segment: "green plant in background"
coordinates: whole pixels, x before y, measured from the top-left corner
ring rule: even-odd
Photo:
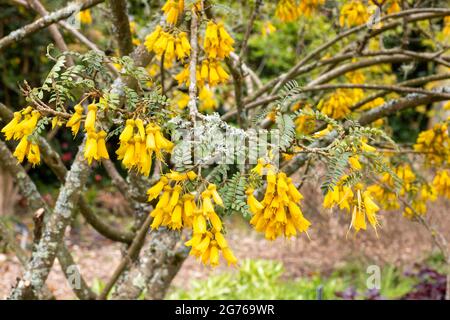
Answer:
[[[243,261],[240,268],[235,272],[226,272],[212,276],[204,280],[195,280],[191,282],[189,289],[173,288],[166,299],[218,300],[223,299],[237,300],[244,299],[274,299],[287,300],[291,299],[312,300],[318,299],[318,293],[321,289],[321,299],[326,300],[339,298],[336,294],[350,288],[356,293],[356,299],[365,299],[368,289],[366,283],[367,279],[366,266],[360,263],[349,264],[337,270],[327,277],[319,275],[301,278],[291,281],[283,280],[284,268],[281,262],[269,260],[248,260]],[[412,289],[416,281],[410,277],[404,276],[400,269],[391,265],[387,265],[381,268],[381,288],[378,296],[384,299],[394,299],[402,297]]]
[[[319,276],[315,276],[311,278],[306,278],[288,282],[281,279],[285,270],[282,263],[276,261],[266,260],[244,260],[236,273],[226,272],[212,276],[205,280],[200,280],[192,281],[190,290],[178,289],[174,289],[167,297],[167,299],[192,299],[196,300],[209,299],[215,300],[222,299],[251,299],[317,299],[317,291],[319,287],[323,287],[323,298],[328,299],[335,298],[334,292],[345,288],[344,282],[337,278],[324,280]]]

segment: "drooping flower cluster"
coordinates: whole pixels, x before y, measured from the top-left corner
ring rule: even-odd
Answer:
[[[292,237],[297,235],[297,232],[306,232],[311,224],[304,216],[300,207],[300,201],[304,198],[293,183],[291,178],[288,178],[285,173],[281,172],[276,173],[273,165],[265,163],[264,159],[259,159],[257,166],[252,170],[261,176],[266,170],[267,184],[264,197],[262,201],[258,201],[254,195],[254,188],[248,188],[246,192],[249,209],[253,216],[250,222],[258,232],[263,232],[267,240],[275,240],[278,236]]]
[[[396,210],[400,208],[401,204],[399,200],[399,196],[406,197],[410,200],[411,206],[405,206],[403,213],[404,216],[411,219],[416,213],[422,215],[426,214],[428,201],[435,201],[437,198],[436,189],[425,181],[420,180],[414,172],[409,164],[403,164],[391,169],[393,173],[402,181],[398,192],[396,192],[396,183],[392,174],[387,172],[383,174],[379,182],[368,187],[367,189],[380,204],[381,207],[386,210]]]
[[[219,84],[224,83],[230,78],[227,72],[226,72],[218,61],[206,59],[202,63],[200,76],[202,81],[209,84],[211,86],[215,86]]]
[[[157,26],[155,30],[150,34],[146,38],[144,43],[146,47],[149,52],[154,52],[160,61],[164,57],[164,67],[169,68],[171,67],[176,59],[182,61],[186,58],[190,56],[191,48],[189,41],[185,32],[173,33],[164,31],[161,26]]]
[[[192,220],[194,215],[195,203],[193,194],[189,193],[182,194],[184,182],[196,180],[197,176],[194,172],[190,171],[184,174],[173,171],[164,176],[153,186],[147,191],[148,201],[151,201],[159,197],[158,203],[150,215],[154,218],[151,227],[154,229],[164,226],[174,230],[178,230],[184,227],[188,228],[192,226]],[[171,183],[175,183],[172,188]]]
[[[167,0],[162,9],[166,17],[166,20],[169,25],[176,25],[181,14],[183,13],[184,9],[184,0]]]
[[[216,23],[212,21],[208,21],[205,33],[204,44],[204,49],[209,59],[217,59],[217,58],[222,60],[230,55],[230,53],[234,51],[233,44],[234,46],[234,41],[228,33],[225,28],[223,22]]]
[[[151,225],[152,229],[156,229],[162,226],[175,230],[179,230],[183,228],[192,229],[193,234],[191,239],[186,242],[186,246],[192,247],[190,254],[198,258],[206,265],[217,266],[219,262],[220,251],[228,264],[236,264],[237,260],[229,247],[227,242],[222,234],[223,228],[222,222],[215,210],[215,205],[223,207],[223,202],[214,184],[209,184],[206,190],[203,191],[198,199],[199,205],[195,202],[196,193],[188,192],[185,183],[194,180],[198,177],[193,171],[182,173],[172,171],[161,178],[160,181],[148,190],[148,200],[151,201],[159,197],[159,199],[151,215],[154,219]]]
[[[124,129],[119,137],[120,143],[119,149],[116,152],[118,160],[122,160],[123,166],[131,171],[134,167],[139,172],[145,176],[149,176],[152,163],[152,157],[154,152],[158,159],[162,159],[163,152],[171,152],[174,146],[172,142],[164,137],[160,127],[157,124],[149,122],[146,126],[142,119],[136,118],[138,119],[128,119]]]
[[[440,170],[436,175],[433,181],[433,185],[439,195],[443,196],[449,199],[450,199],[450,174],[449,170]]]
[[[275,13],[275,16],[279,19],[284,22],[291,22],[297,20],[301,14],[300,9],[296,2],[296,0],[280,0],[277,5]]]
[[[26,156],[27,159],[33,166],[40,163],[40,153],[38,145],[31,138],[31,136],[36,127],[41,116],[40,112],[30,107],[28,107],[18,112],[15,112],[13,118],[1,131],[5,136],[5,140],[20,140],[13,155],[17,158],[19,162],[23,162]]]
[[[66,127],[71,128],[72,133],[74,137],[78,134],[81,125],[84,108],[79,104],[77,104],[74,108],[75,112],[72,114],[71,118],[67,121],[66,126]]]
[[[84,156],[90,165],[93,160],[101,161],[103,159],[109,159],[109,155],[107,149],[105,140],[107,135],[104,130],[97,131],[97,116],[98,106],[94,102],[88,105],[88,110],[84,124],[84,129],[87,135],[84,152]],[[74,136],[78,133],[81,123],[83,109],[81,105],[75,105],[75,112],[66,124],[66,127],[70,127]]]
[[[359,183],[354,186],[354,192],[351,187],[346,185],[347,176],[343,176],[339,182],[330,190],[327,193],[324,199],[323,206],[330,209],[336,206],[337,207],[342,210],[346,210],[352,214],[350,228],[353,228],[356,232],[367,229],[366,218],[370,225],[376,230],[377,226],[379,225],[377,217],[377,213],[380,209],[376,203],[374,202],[370,191],[364,190],[364,186]]]
[[[324,4],[325,0],[302,0],[301,2],[300,0],[299,9],[300,11],[304,16],[309,17],[313,15],[319,6]]]
[[[420,132],[413,150],[424,153],[426,163],[431,166],[439,166],[446,162],[450,162],[450,140],[448,130],[448,125],[445,123],[437,123],[432,129]]]
[[[362,90],[358,89],[339,89],[334,92],[331,95],[320,107],[320,111],[330,117],[337,119],[341,119],[350,114],[352,110],[349,108],[359,101],[363,96]]]
[[[340,13],[340,23],[341,27],[345,26],[350,27],[357,26],[368,22],[369,18],[369,14],[368,9],[365,4],[358,0],[352,0],[345,3],[342,7]]]

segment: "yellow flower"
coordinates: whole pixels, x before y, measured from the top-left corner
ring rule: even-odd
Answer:
[[[85,160],[86,158],[90,166],[91,162],[92,164],[93,159],[98,159],[97,150],[97,140],[98,136],[96,132],[92,131],[88,132],[87,137],[84,154]]]
[[[164,13],[166,17],[167,23],[170,25],[175,25],[177,22],[184,9],[184,0],[177,0],[179,1],[171,0],[167,0],[165,4],[162,8],[162,10]]]
[[[147,35],[145,40],[144,44],[148,51],[151,52],[153,51],[153,48],[160,35],[162,31],[162,27],[158,25],[154,31],[151,34]]]
[[[203,234],[194,234],[191,240],[187,241],[185,245],[192,248],[190,254],[200,259],[204,265],[208,265],[208,264],[215,268],[219,264],[220,252],[222,252],[223,258],[227,261],[228,265],[235,265],[238,261],[229,247],[224,237],[219,231],[213,229]]]
[[[362,169],[362,166],[360,162],[359,161],[359,156],[351,156],[353,157],[349,157],[348,161],[350,165],[350,166],[353,170],[358,171]]]
[[[218,205],[222,207],[224,207],[223,201],[218,192],[217,193],[217,188],[215,184],[209,184],[208,186],[208,190],[209,190],[213,198],[214,202]]]
[[[30,143],[28,140],[28,136],[27,138],[26,136],[22,138],[16,148],[13,154],[18,160],[20,163],[24,161],[24,159],[28,152],[30,147]]]
[[[266,37],[267,36],[276,31],[276,27],[269,21],[265,21],[267,22],[264,22],[261,28],[261,32],[262,36]]]
[[[256,199],[253,194],[254,190],[249,187],[246,192],[249,209],[253,216],[250,222],[258,232],[264,232],[267,239],[273,240],[280,236],[291,237],[297,235],[297,231],[306,233],[311,223],[304,218],[303,214],[298,204],[303,197],[295,186],[290,178],[287,178],[286,174],[282,172],[276,174],[271,167],[266,165],[268,169],[267,176],[267,185],[264,197],[261,202]],[[261,168],[254,168],[255,171],[260,171]],[[258,163],[261,167],[263,162]]]
[[[214,97],[214,92],[207,87],[205,86],[200,89],[199,96],[199,100],[200,104],[199,109],[202,112],[210,112],[214,111],[217,107],[217,103]]]
[[[90,104],[88,107],[88,111],[85,122],[85,129],[87,132],[91,131],[95,131],[95,126],[97,109],[98,109],[96,105],[94,104]]]
[[[29,148],[27,155],[27,159],[33,166],[33,167],[38,164],[40,164],[40,151],[38,145],[34,143],[30,143]]]
[[[440,170],[442,171],[438,171],[433,181],[433,185],[439,195],[443,196],[449,199],[450,199],[450,178],[449,171],[447,170]]]
[[[71,128],[73,136],[75,137],[79,131],[80,128],[83,111],[83,107],[80,105],[78,103],[75,107],[74,106],[75,112],[67,122],[66,125],[66,127]]]
[[[277,5],[275,13],[275,16],[284,22],[291,22],[297,20],[301,13],[300,9],[297,5],[295,0],[280,0]]]
[[[358,0],[352,0],[345,3],[341,9],[340,16],[340,24],[343,28],[346,24],[348,28],[349,27],[357,26],[366,23],[369,19],[369,13],[367,8],[365,4]]]
[[[147,191],[148,199],[148,201],[150,201],[158,197],[161,192],[163,189],[168,183],[169,182],[167,178],[163,176],[159,181],[159,182],[152,187]]]
[[[315,12],[319,5],[323,5],[325,1],[326,0],[301,0],[299,6],[299,10],[304,16],[308,17],[312,16]]]
[[[105,139],[107,135],[107,133],[103,130],[102,130],[98,133],[97,150],[97,158],[98,160],[103,159],[109,159],[109,155],[107,149]]]
[[[423,152],[425,156],[426,164],[432,166],[439,166],[443,163],[450,160],[450,140],[448,132],[448,128],[447,124],[443,123],[437,123],[432,129],[424,131],[420,133],[414,146],[414,150],[421,152]]]
[[[17,127],[22,118],[22,114],[19,112],[14,112],[14,116],[12,120],[3,128],[2,128],[1,132],[5,134],[5,138],[6,140],[10,140],[14,137],[13,136],[17,129]]]
[[[78,14],[78,20],[83,24],[92,24],[92,17],[89,9],[85,9],[87,10],[80,11]]]
[[[387,8],[387,13],[389,14],[393,14],[401,11],[401,6],[400,8],[399,0],[393,0],[391,1],[390,1],[388,9]]]
[[[228,33],[225,28],[222,22],[217,23],[217,24],[212,21],[209,21],[206,28],[204,42],[204,49],[210,59],[217,59],[215,58],[223,59],[229,56],[234,50],[233,45],[234,45],[234,41]]]
[[[325,114],[335,119],[339,119],[343,118],[351,113],[350,107],[357,102],[362,98],[362,91],[359,89],[337,89],[326,101],[326,102],[319,106],[320,111]]]
[[[223,68],[219,62],[210,60],[204,60],[202,63],[200,74],[202,81],[209,83],[210,86],[215,86],[219,84],[224,83],[229,80],[229,75]]]
[[[15,113],[13,119],[1,130],[5,135],[6,140],[14,139],[15,140],[19,140],[32,134],[36,127],[41,115],[37,110],[32,110],[30,106],[19,113]]]

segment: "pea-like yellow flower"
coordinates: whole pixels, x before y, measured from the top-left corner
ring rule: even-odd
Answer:
[[[75,111],[67,122],[65,127],[71,128],[72,134],[74,137],[78,134],[81,124],[82,117],[83,113],[83,107],[79,104],[77,104],[74,108]]]
[[[95,131],[95,125],[96,121],[97,113],[98,108],[96,104],[90,104],[88,107],[88,111],[85,122],[85,128],[86,132],[93,131]]]
[[[166,17],[166,20],[169,25],[173,25],[177,24],[178,20],[184,9],[184,0],[167,0],[162,9]]]
[[[358,0],[352,0],[348,1],[342,6],[340,14],[340,23],[341,27],[345,26],[350,27],[357,26],[368,22],[369,18],[369,14],[367,6]]]
[[[217,23],[217,24],[212,21],[209,21],[206,28],[204,42],[204,49],[210,59],[223,59],[229,56],[234,50],[233,45],[234,45],[234,41],[225,28],[222,22]]]
[[[275,13],[275,16],[279,19],[284,22],[292,22],[298,19],[301,13],[300,9],[295,0],[280,0],[277,5]]]

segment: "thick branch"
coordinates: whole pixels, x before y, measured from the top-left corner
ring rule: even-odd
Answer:
[[[109,0],[108,2],[111,9],[112,15],[112,22],[113,30],[116,35],[117,43],[118,41],[120,55],[123,56],[129,55],[133,50],[132,36],[130,29],[130,25],[127,12],[127,1],[123,0]]]
[[[0,155],[1,165],[14,176],[23,196],[28,200],[28,204],[31,210],[35,211],[44,209],[44,219],[46,223],[49,223],[53,216],[50,209],[40,195],[34,183],[30,178],[22,166],[17,164],[17,160],[13,156],[3,141],[0,141]],[[72,270],[75,264],[70,253],[62,241],[54,244],[56,245],[54,254],[57,255],[64,273],[69,276],[71,276],[66,273]],[[80,287],[71,287],[80,299],[92,299],[94,295],[93,294],[80,274]],[[40,285],[33,288],[25,284],[22,294],[22,298],[31,298],[38,297],[41,289],[42,289],[45,282],[45,278]],[[38,245],[45,240],[46,234],[41,238]],[[37,249],[40,254],[44,254],[44,251],[39,251],[39,247]],[[51,266],[50,264],[48,271],[50,271]],[[41,258],[45,261],[45,256]],[[36,280],[31,278],[30,285],[32,280]]]

